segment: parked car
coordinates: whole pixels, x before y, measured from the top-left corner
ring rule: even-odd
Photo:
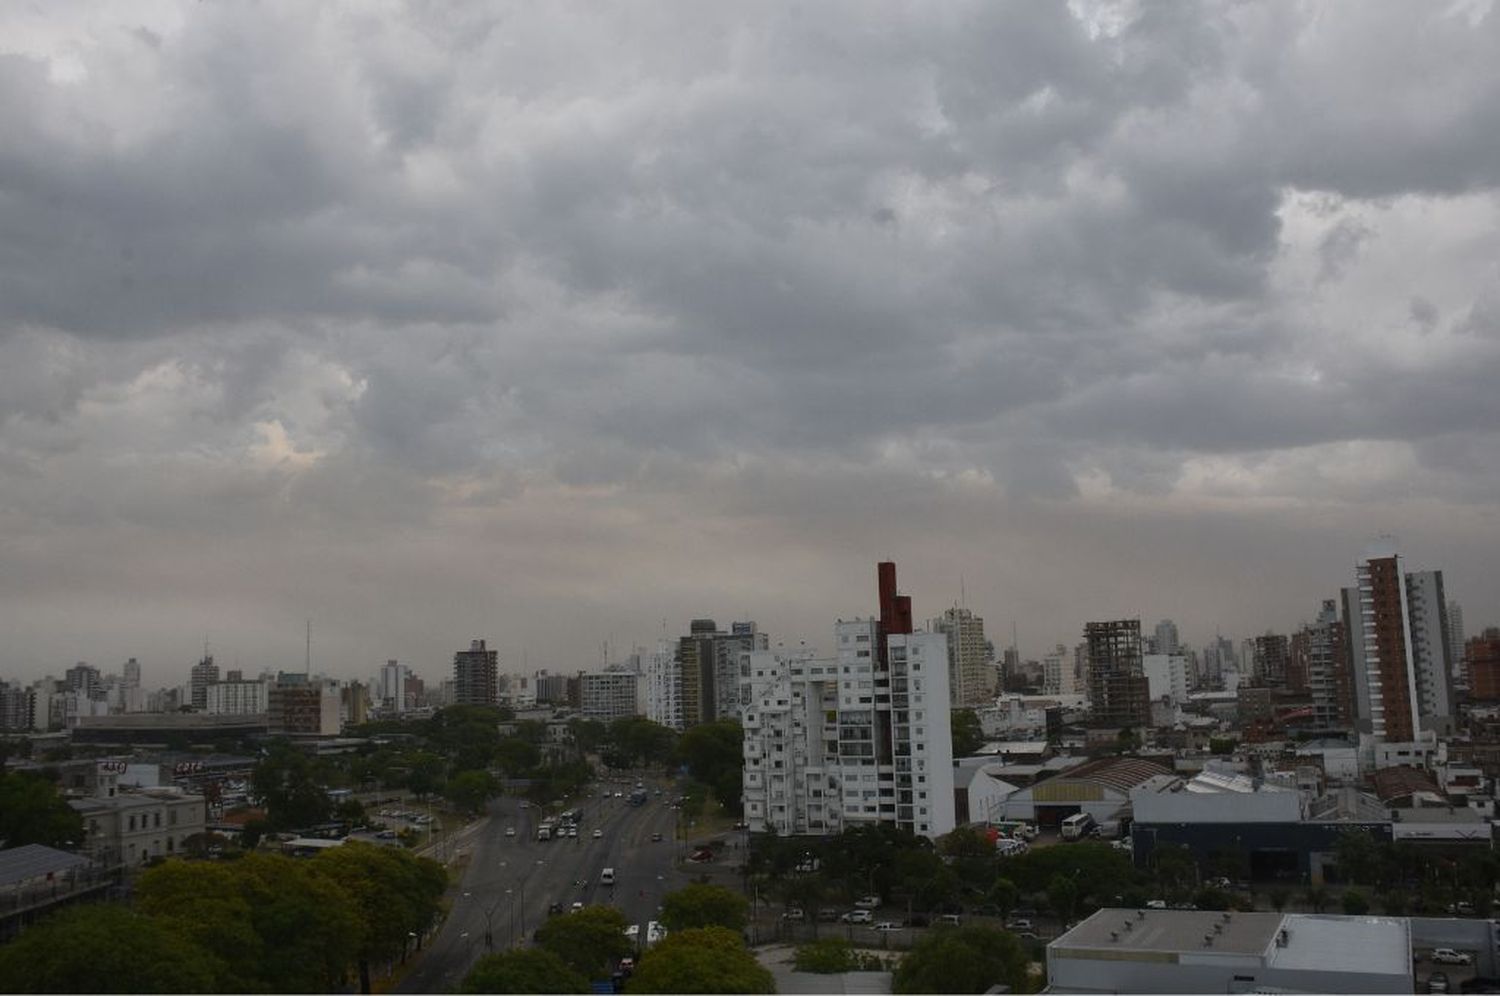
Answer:
[[[1433,973],[1428,977],[1427,984],[1427,993],[1445,993],[1449,992],[1449,980],[1445,973],[1438,971]]]
[[[961,918],[959,914],[954,914],[950,913],[940,915],[936,922],[943,925],[957,926],[961,926]]]
[[[1429,959],[1435,963],[1457,965],[1468,965],[1472,963],[1473,959],[1472,955],[1466,952],[1460,952],[1454,949],[1445,947],[1433,949]]]
[[[1034,924],[1032,920],[1024,918],[1014,918],[1006,922],[1005,929],[1009,931],[1014,932],[1034,929]]]
[[[801,922],[805,920],[805,916],[804,911],[798,908],[791,908],[782,913],[781,919],[793,922]]]
[[[875,931],[886,932],[902,929],[900,925],[894,922],[885,921],[874,924],[873,928]]]
[[[1164,910],[1168,908],[1168,905],[1165,900],[1157,899],[1147,900],[1146,907],[1147,909]]]
[[[870,895],[859,898],[854,902],[855,909],[868,910],[878,909],[881,905],[881,900],[879,896]]]
[[[1035,942],[1040,941],[1042,937],[1033,931],[1018,931],[1013,934],[1019,939]]]
[[[513,827],[508,827],[505,832],[505,837],[516,837],[516,829]]]
[[[391,829],[384,829],[386,830],[379,831],[376,836],[381,839],[395,839],[397,835],[396,831]]]
[[[575,901],[571,903],[570,912],[576,912],[580,911],[584,908],[584,904],[580,901]]]
[[[856,909],[845,913],[840,917],[840,921],[851,924],[868,924],[873,923],[873,915],[871,911],[867,909]]]

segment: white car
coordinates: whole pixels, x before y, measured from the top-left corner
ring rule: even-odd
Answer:
[[[873,915],[871,911],[867,909],[857,909],[845,913],[839,918],[843,922],[853,924],[869,924],[873,923]]]
[[[505,832],[505,837],[516,837],[516,829],[513,827],[508,827]]]
[[[1430,960],[1435,963],[1458,965],[1467,965],[1473,962],[1473,958],[1471,954],[1450,948],[1436,948],[1431,952]]]
[[[869,895],[856,900],[854,904],[855,908],[861,910],[873,910],[881,907],[881,900],[879,896]]]
[[[893,931],[901,929],[900,925],[896,923],[887,921],[874,924],[873,928],[875,931],[886,932]]]
[[[592,834],[593,839],[602,839],[603,836],[602,829],[595,829]]]
[[[570,912],[577,912],[584,909],[584,904],[580,901],[574,901],[570,907]]]

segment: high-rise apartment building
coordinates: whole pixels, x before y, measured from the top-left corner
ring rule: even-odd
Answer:
[[[929,631],[943,634],[947,641],[949,660],[949,689],[953,707],[971,707],[987,705],[994,701],[996,692],[995,679],[997,674],[992,655],[994,647],[985,637],[983,619],[966,608],[954,606],[929,623]]]
[[[760,631],[754,622],[733,622],[729,631],[720,631],[713,619],[696,619],[691,622],[689,634],[678,640],[676,654],[678,693],[683,729],[722,718],[738,718],[740,709],[739,694],[739,673],[743,653],[767,649],[768,635]]]
[[[101,691],[102,685],[99,669],[80,661],[78,664],[66,670],[64,680],[66,687],[66,691],[78,693],[84,698],[91,699],[98,697]]]
[[[35,693],[33,689],[6,681],[0,681],[0,734],[29,733],[35,724]]]
[[[262,714],[268,711],[268,684],[258,680],[247,681],[242,679],[210,683],[204,690],[204,712],[214,715],[249,715]],[[238,671],[230,674],[237,675]]]
[[[388,714],[402,714],[416,704],[408,699],[408,686],[411,675],[410,668],[394,660],[389,660],[380,669],[377,685],[377,704],[382,712]]]
[[[1448,650],[1452,667],[1452,680],[1455,690],[1463,691],[1468,689],[1467,674],[1463,664],[1467,639],[1464,626],[1462,606],[1455,600],[1450,598],[1447,603],[1448,637]]]
[[[1441,571],[1405,572],[1393,544],[1383,543],[1372,546],[1356,566],[1356,587],[1343,592],[1346,630],[1360,722],[1382,742],[1412,742],[1421,729],[1448,729],[1452,716],[1451,669],[1448,662],[1446,612]]]
[[[744,802],[751,831],[791,834],[833,834],[848,827],[882,823],[935,839],[954,828],[954,804],[946,638],[940,633],[912,633],[910,599],[896,594],[894,564],[879,564],[880,618],[837,622],[834,630],[838,653],[833,659],[760,650],[742,656],[741,679],[745,735]]]
[[[675,650],[671,645],[664,641],[655,651],[640,651],[641,683],[637,691],[643,701],[643,714],[651,721],[675,730],[682,730],[684,726],[682,717],[680,667]]]
[[[498,651],[487,649],[486,640],[472,640],[470,650],[456,652],[454,658],[455,704],[492,706],[498,703]]]
[[[1108,728],[1117,727],[1130,728],[1147,726],[1150,722],[1150,703],[1149,686],[1142,669],[1142,651],[1139,619],[1087,623],[1085,627],[1090,690],[1091,726]]]
[[[1325,728],[1350,728],[1354,722],[1354,691],[1344,625],[1334,599],[1324,600],[1316,622],[1301,628],[1292,640],[1289,670],[1305,676],[1306,689],[1312,700],[1315,724]]]
[[[1154,635],[1154,653],[1161,655],[1174,655],[1179,653],[1180,644],[1178,630],[1176,625],[1171,619],[1164,619],[1159,622],[1155,628]]]
[[[274,735],[303,736],[332,736],[340,733],[341,707],[338,683],[310,677],[301,673],[281,673],[276,684],[267,691],[267,730]]]
[[[1057,644],[1053,650],[1043,656],[1043,693],[1048,695],[1069,696],[1081,694],[1075,658],[1064,644]]]
[[[1147,678],[1149,699],[1153,702],[1165,700],[1174,705],[1185,704],[1188,700],[1188,659],[1180,654],[1155,653],[1142,655],[1142,672]]]
[[[190,693],[190,703],[194,710],[201,712],[207,709],[207,686],[220,681],[220,672],[211,654],[207,654],[191,668],[189,685]]]

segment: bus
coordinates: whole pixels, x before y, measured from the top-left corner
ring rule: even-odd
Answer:
[[[1066,840],[1078,840],[1088,836],[1095,826],[1095,822],[1092,816],[1087,813],[1081,812],[1072,815],[1063,820],[1060,827],[1061,839]]]

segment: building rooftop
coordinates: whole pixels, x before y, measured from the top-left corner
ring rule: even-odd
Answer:
[[[1070,769],[1057,777],[1071,780],[1092,781],[1126,793],[1156,776],[1172,774],[1165,768],[1154,762],[1128,757],[1117,757],[1094,760]]]
[[[1222,913],[1180,910],[1145,910],[1111,908],[1100,910],[1052,942],[1048,947],[1067,948],[1106,948],[1112,950],[1175,952],[1207,950],[1254,955],[1263,954],[1274,942],[1284,916],[1274,913]],[[1212,946],[1205,943],[1205,934],[1214,934]]]
[[[83,856],[38,844],[29,844],[0,850],[0,887],[7,887],[27,880],[65,871],[88,864],[88,859]]]
[[[1151,953],[1166,956],[1160,960],[1177,961],[1176,955],[1210,956],[1216,953],[1261,958],[1268,967],[1293,970],[1389,975],[1402,975],[1410,973],[1411,946],[1407,922],[1401,918],[1329,915],[1122,909],[1102,909],[1048,945],[1060,955],[1097,949],[1113,952]]]

